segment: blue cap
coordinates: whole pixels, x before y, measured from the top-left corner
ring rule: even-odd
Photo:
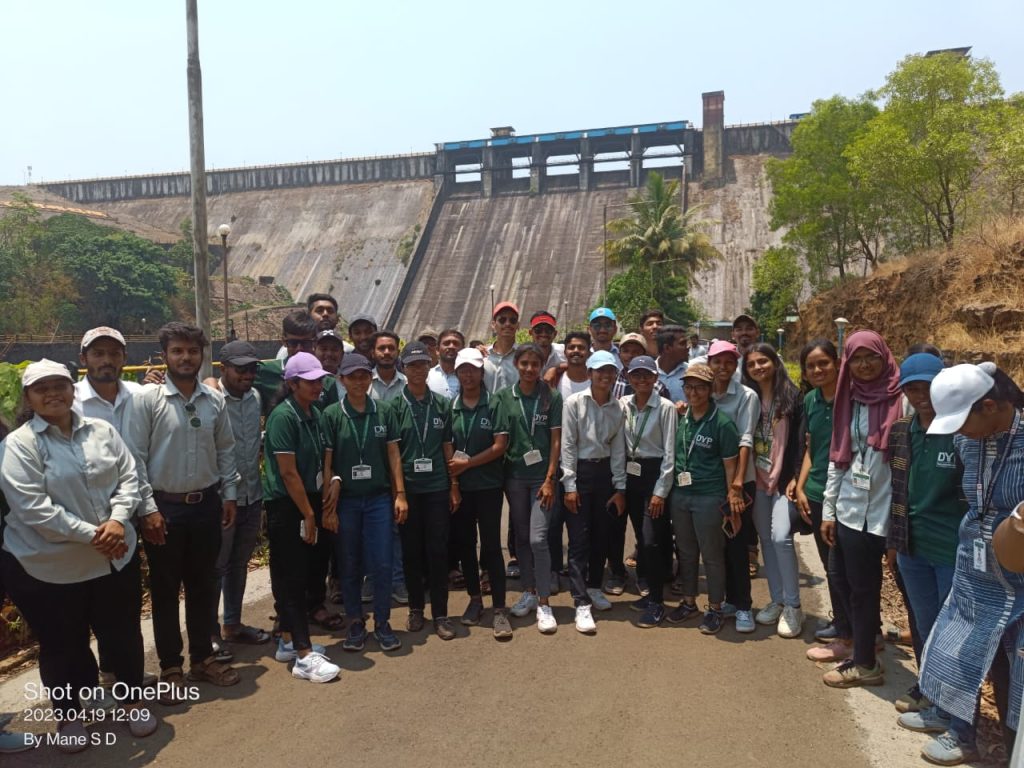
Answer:
[[[602,318],[607,318],[616,323],[617,319],[613,311],[607,307],[599,307],[592,311],[589,317],[589,322],[593,322],[595,319]]]
[[[656,374],[658,373],[656,363],[653,357],[645,355],[640,355],[633,358],[629,363],[628,372],[631,373],[637,371],[647,371]]]
[[[591,354],[586,363],[588,369],[595,370],[609,365],[614,366],[617,370],[621,368],[621,363],[617,357],[610,352],[604,350],[600,350]]]
[[[900,366],[900,377],[899,386],[903,386],[912,382],[919,381],[931,382],[944,368],[944,364],[941,359],[929,353],[917,353],[906,358]]]

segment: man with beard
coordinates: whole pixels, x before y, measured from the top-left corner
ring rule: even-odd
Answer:
[[[372,316],[365,314],[357,314],[349,321],[348,333],[355,350],[372,361],[373,357],[373,350],[376,339],[375,335],[378,331],[378,325]]]
[[[328,294],[322,293],[313,293],[308,296],[306,302],[306,310],[314,320],[316,333],[329,329],[335,329],[339,320],[337,300]],[[276,359],[284,361],[295,352],[289,352],[287,345],[282,345],[277,352]],[[345,351],[352,351],[352,344],[344,343]]]
[[[318,331],[314,349],[314,353],[323,369],[336,376],[345,353],[344,342],[334,329],[329,328]]]
[[[646,350],[646,354],[656,358],[658,354],[658,349],[656,336],[659,331],[665,324],[665,315],[660,309],[650,309],[643,314],[640,319],[640,329],[645,341]]]
[[[133,395],[127,416],[127,442],[136,459],[142,503],[139,513],[148,562],[154,632],[163,683],[161,702],[171,704],[185,701],[181,630],[179,619],[179,593],[184,583],[186,620],[191,666],[188,679],[226,686],[239,682],[238,672],[216,660],[212,646],[213,625],[211,613],[216,562],[221,546],[222,528],[230,527],[235,520],[239,477],[234,453],[235,443],[224,397],[197,379],[207,339],[201,329],[172,321],[159,330],[159,338],[168,373],[163,384],[148,386]]]
[[[400,342],[399,336],[393,332],[385,330],[374,334],[371,338],[370,344],[372,355],[371,359],[375,366],[372,376],[370,395],[372,399],[380,401],[389,401],[401,395],[407,379],[404,374],[397,370],[398,350]]]
[[[589,319],[589,326],[592,343],[591,352],[602,351],[609,351],[618,359],[618,349],[613,340],[617,332],[617,317],[609,307],[600,307],[591,312]]]
[[[671,400],[677,404],[685,401],[682,379],[688,365],[688,346],[685,329],[677,325],[667,325],[660,328],[657,337],[659,355],[656,360],[658,371],[659,381],[667,388]]]
[[[571,395],[584,390],[590,387],[590,376],[586,363],[591,353],[591,337],[586,332],[578,331],[570,331],[566,336],[564,341],[567,364],[565,370],[557,384],[559,392],[564,400]]]
[[[748,314],[740,314],[734,319],[733,324],[732,337],[741,356],[745,356],[750,347],[760,339],[760,329],[756,320]]]
[[[461,332],[453,328],[440,331],[439,338],[439,353],[438,362],[428,373],[427,382],[428,388],[432,391],[451,400],[458,396],[461,389],[458,378],[455,373],[455,360],[458,354],[465,346],[465,337]]]

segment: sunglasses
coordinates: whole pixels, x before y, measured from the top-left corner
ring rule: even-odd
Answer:
[[[192,427],[197,428],[201,427],[202,423],[200,418],[196,414],[196,407],[194,403],[190,402],[184,405],[186,413],[190,416],[189,423]]]
[[[293,349],[297,348],[306,351],[313,351],[315,342],[314,340],[308,339],[286,339],[284,343],[288,349]]]
[[[239,374],[257,374],[261,365],[257,362],[241,366],[230,364],[226,364],[235,370]]]
[[[518,325],[518,318],[506,316],[499,316],[501,317],[494,318],[494,322],[499,325]]]
[[[590,325],[595,328],[608,329],[615,327],[615,323],[613,321],[605,320],[596,320],[590,323]]]

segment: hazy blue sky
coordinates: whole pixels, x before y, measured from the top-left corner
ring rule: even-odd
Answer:
[[[558,2],[386,1],[354,3],[347,0],[199,0],[200,48],[203,69],[207,163],[210,168],[433,150],[433,142],[484,137],[491,126],[511,124],[521,133],[684,119],[701,122],[701,91],[724,89],[726,123],[765,121],[808,110],[812,100],[837,93],[852,96],[878,85],[905,54],[966,44],[995,63],[1007,92],[1024,90],[1023,0],[806,2]],[[23,184],[28,164],[36,181],[187,169],[188,165],[185,0],[6,1],[0,17],[0,184]]]

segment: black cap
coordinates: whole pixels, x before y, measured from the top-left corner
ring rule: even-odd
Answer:
[[[642,370],[657,374],[658,370],[655,360],[650,356],[644,355],[640,355],[633,358],[630,362],[628,369],[629,373]]]
[[[754,318],[748,314],[740,314],[734,318],[732,325],[734,327],[742,321],[746,321],[752,323],[755,327],[759,327],[759,325],[755,318]]]
[[[241,340],[235,340],[226,344],[221,348],[220,355],[220,362],[241,367],[256,362],[260,359],[256,350],[249,342]]]
[[[347,353],[344,357],[337,373],[342,376],[349,375],[360,370],[372,372],[372,366],[369,360],[361,354],[357,353]]]
[[[316,341],[319,342],[324,339],[332,339],[339,344],[344,345],[344,341],[340,335],[333,329],[324,329],[317,334]]]
[[[422,342],[414,341],[406,345],[402,351],[401,356],[401,362],[405,365],[421,361],[433,362],[432,358],[427,347]]]
[[[370,314],[356,314],[349,320],[348,327],[349,330],[356,324],[360,322],[368,322],[376,331],[378,327],[376,320]]]

